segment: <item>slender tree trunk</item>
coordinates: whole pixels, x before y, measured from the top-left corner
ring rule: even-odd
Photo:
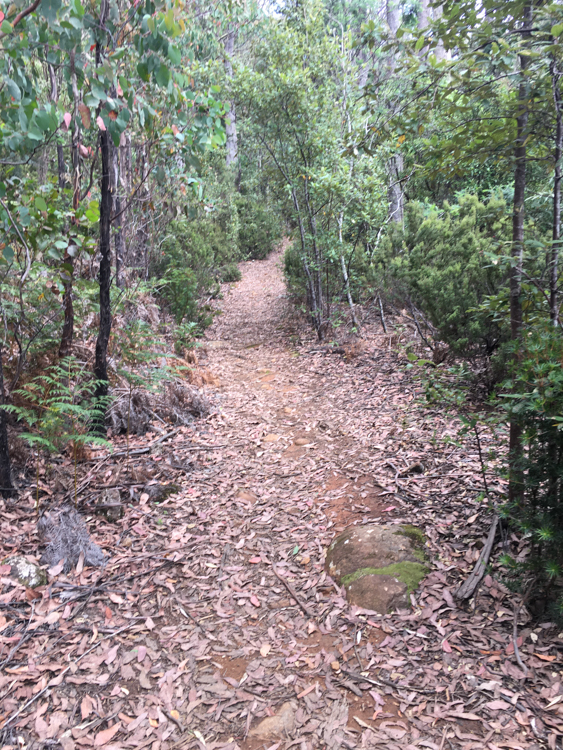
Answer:
[[[100,204],[100,266],[99,270],[100,304],[100,319],[98,336],[96,341],[94,371],[97,380],[95,396],[101,402],[100,407],[105,409],[108,392],[107,351],[112,325],[110,292],[111,284],[111,216],[112,206],[111,183],[111,154],[110,137],[107,130],[99,130],[101,159]],[[107,6],[106,0],[102,0],[100,15],[100,26],[104,28]],[[105,432],[104,416],[100,413],[98,420],[98,428],[101,433]],[[101,45],[98,41],[96,51],[97,65],[101,64]]]
[[[120,170],[119,174],[120,186],[119,198],[122,203],[122,211],[127,203],[127,198],[131,193],[132,155],[130,134],[126,131],[122,136],[119,151],[119,160]],[[123,245],[122,250],[123,254],[121,260],[122,270],[120,275],[122,282],[126,284],[126,279],[123,278],[123,269],[127,268],[128,264],[128,238],[130,238],[129,223],[130,209],[125,209],[120,218],[121,232]]]
[[[304,196],[309,220],[313,250],[313,254],[315,266],[313,270],[314,274],[314,281],[317,310],[317,332],[321,340],[324,336],[324,330],[325,296],[323,292],[322,276],[323,270],[322,256],[318,241],[316,218],[310,202],[307,180],[304,180],[305,186]]]
[[[59,189],[63,190],[66,186],[66,170],[64,156],[64,148],[62,144],[57,144],[57,163],[58,181],[58,185]]]
[[[138,156],[140,167],[139,171],[143,182],[143,187],[139,192],[139,197],[142,209],[142,213],[140,218],[139,233],[142,268],[143,268],[143,279],[148,280],[148,267],[149,263],[148,252],[148,246],[149,240],[148,229],[149,219],[147,218],[148,212],[149,194],[146,180],[148,172],[148,164],[149,158],[147,152],[146,145],[139,146]]]
[[[15,493],[15,489],[12,482],[10,457],[7,430],[7,421],[5,409],[0,408],[0,493],[5,497],[12,497]],[[0,341],[0,405],[6,404],[3,372],[3,351],[2,344]]]
[[[66,250],[63,262],[62,277],[64,289],[63,303],[64,311],[64,320],[59,353],[61,359],[69,355],[72,347],[74,324],[73,291],[74,260],[72,255]],[[73,49],[70,53],[70,63],[71,81],[74,103],[74,110],[73,117],[74,125],[71,150],[72,170],[73,211],[77,211],[80,200],[80,165],[79,146],[80,136],[78,111],[79,97],[75,65],[75,53]],[[69,247],[72,246],[72,237],[69,237]]]
[[[553,325],[557,326],[559,322],[558,281],[558,268],[561,233],[561,180],[562,176],[561,161],[563,150],[563,126],[561,84],[562,73],[558,68],[555,58],[550,65],[553,94],[556,116],[556,126],[554,156],[555,168],[553,195],[553,227],[552,238],[553,242],[550,257],[549,279],[550,293],[550,318]]]
[[[510,308],[511,338],[517,348],[522,337],[523,316],[522,311],[521,288],[523,265],[525,196],[526,190],[526,143],[529,114],[528,106],[529,88],[525,75],[528,59],[527,55],[519,55],[521,77],[518,93],[518,113],[516,118],[517,132],[514,151],[515,162],[512,234],[512,265],[510,273]],[[512,415],[509,432],[509,500],[521,504],[524,498],[523,470],[522,466],[523,452],[521,422]],[[531,6],[525,6],[524,11],[523,30],[522,39],[529,39],[532,22]],[[518,349],[516,355],[516,363],[519,358]]]
[[[101,182],[100,221],[100,267],[99,272],[100,298],[100,320],[98,337],[96,343],[94,373],[97,379],[96,396],[103,398],[107,397],[108,391],[107,361],[107,350],[111,329],[111,309],[110,298],[111,276],[111,216],[112,202],[110,180],[110,150],[109,135],[107,131],[100,131],[100,145],[102,168]]]
[[[418,18],[418,30],[423,31],[428,27],[430,19],[430,15],[429,4],[428,0],[421,0],[419,13]]]
[[[230,101],[228,106],[226,130],[226,165],[236,164],[238,157],[238,146],[236,122],[236,113],[234,101]],[[231,29],[228,33],[225,43],[225,55],[224,66],[226,75],[228,80],[233,78],[232,58],[236,33],[236,29]]]
[[[122,273],[123,255],[124,255],[121,206],[120,163],[120,148],[112,145],[112,187],[114,211],[113,214],[115,218],[113,222],[114,236],[115,262],[115,282],[118,289],[123,287]]]
[[[57,168],[58,186],[61,191],[66,187],[66,181],[65,176],[66,172],[65,165],[63,144],[57,143],[56,149],[57,151]],[[58,84],[55,70],[53,65],[48,64],[48,68],[50,83],[50,100],[54,103],[58,103]]]
[[[446,56],[446,52],[443,43],[441,39],[439,39],[434,51],[434,53],[438,62],[444,60]],[[443,12],[441,5],[433,7],[433,19],[439,22],[442,16]]]
[[[404,207],[404,201],[400,179],[402,175],[404,166],[403,161],[403,155],[400,152],[390,157],[387,164],[387,171],[389,179],[388,196],[388,212],[389,220],[394,223],[403,223]],[[386,0],[386,18],[388,26],[392,36],[395,37],[400,24],[400,9],[398,0]],[[389,60],[389,66],[390,76],[393,76],[395,69],[395,61],[392,54]]]
[[[322,340],[322,335],[321,320],[322,316],[319,312],[319,307],[317,298],[316,285],[313,278],[307,257],[305,229],[295,188],[291,187],[292,199],[297,216],[300,233],[300,239],[302,251],[302,260],[307,278],[308,300],[308,305],[312,315],[313,323],[317,332],[318,337]]]
[[[353,324],[357,330],[360,330],[360,325],[357,318],[351,294],[349,277],[344,258],[344,255],[341,250],[340,257],[341,267],[344,283]],[[342,248],[343,242],[343,235],[342,231],[343,225],[343,212],[341,212],[338,218],[339,234],[339,242]]]

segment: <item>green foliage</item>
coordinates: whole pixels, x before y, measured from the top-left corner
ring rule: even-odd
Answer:
[[[96,382],[88,374],[84,365],[70,356],[48,369],[46,373],[35,378],[13,393],[23,404],[18,406],[11,404],[0,407],[15,415],[31,431],[21,432],[20,437],[37,450],[37,468],[39,468],[39,456],[41,451],[60,452],[70,445],[75,465],[75,501],[77,481],[77,464],[80,448],[86,445],[111,446],[107,441],[97,435],[97,426],[104,417],[107,406],[107,399],[95,398]],[[37,482],[37,507],[39,487]]]
[[[230,263],[220,268],[219,273],[221,282],[226,283],[233,283],[238,281],[243,277],[236,263]]]
[[[256,199],[255,195],[238,194],[235,199],[239,220],[238,244],[241,258],[248,260],[264,260],[274,248],[275,244],[281,239],[281,222],[278,214],[274,207]]]
[[[167,301],[177,324],[180,324],[185,318],[189,321],[198,321],[198,284],[195,272],[190,268],[172,267],[171,265],[166,271],[164,277],[164,284],[162,288],[162,294]]]
[[[197,323],[184,321],[175,327],[173,332],[174,348],[176,355],[181,356],[184,349],[193,347],[195,338],[198,333],[198,327]]]
[[[222,280],[220,269],[228,268],[236,256],[236,249],[229,243],[227,231],[215,217],[205,217],[190,221],[183,219],[172,222],[169,228],[169,233],[162,245],[160,260],[154,272],[164,280],[162,293],[170,308],[178,325],[184,320],[198,323],[202,329],[208,326],[212,320],[210,312],[201,302],[202,295],[213,296],[218,293],[218,282]]]
[[[407,204],[405,214],[405,226],[393,225],[376,260],[402,304],[408,306],[410,301],[427,315],[442,340],[448,343],[454,351],[464,355],[479,353],[492,354],[507,336],[507,328],[485,309],[478,309],[487,296],[496,294],[506,283],[506,272],[498,261],[501,246],[510,235],[510,220],[504,200],[492,196],[486,205],[473,196],[465,195],[454,205],[444,204],[443,209],[414,201]]]
[[[530,537],[531,554],[526,563],[526,570],[532,570],[542,587],[550,588],[563,571],[563,415],[563,341],[560,331],[547,326],[536,326],[519,349],[519,355],[501,398],[509,419],[521,426],[524,438],[524,451],[517,461],[517,467],[521,473],[526,497],[526,503],[508,503],[504,509],[505,516],[518,525],[519,530]]]
[[[106,404],[102,404],[94,398],[95,382],[87,373],[83,364],[69,357],[48,369],[46,373],[35,378],[14,393],[25,405],[7,405],[2,408],[15,414],[17,418],[34,431],[20,434],[28,443],[51,452],[60,452],[71,441],[76,445],[88,443],[97,444],[107,444],[107,442],[95,436],[94,426],[99,418],[99,413],[105,413]]]

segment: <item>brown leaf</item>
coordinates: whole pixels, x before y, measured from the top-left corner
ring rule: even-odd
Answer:
[[[115,723],[115,725],[96,734],[94,742],[94,747],[100,747],[108,743],[117,733],[121,728],[121,722]]]
[[[91,117],[89,107],[82,102],[78,104],[78,111],[79,111],[83,126],[85,129],[89,129],[91,124]]]

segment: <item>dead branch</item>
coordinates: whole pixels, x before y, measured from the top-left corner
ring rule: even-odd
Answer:
[[[469,599],[473,594],[484,575],[492,549],[496,533],[499,517],[495,514],[493,518],[486,543],[482,550],[479,558],[470,576],[459,588],[455,593],[455,597],[460,600]]]
[[[277,571],[274,564],[272,564],[272,570],[276,576],[285,587],[301,609],[308,618],[315,619],[315,616],[304,603],[302,603],[294,590],[291,586]]]

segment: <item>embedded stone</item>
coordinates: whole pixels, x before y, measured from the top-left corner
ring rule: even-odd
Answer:
[[[328,550],[326,560],[326,570],[337,583],[345,588],[347,599],[358,606],[382,613],[388,613],[394,609],[408,607],[411,593],[429,571],[424,554],[425,536],[418,528],[409,526],[382,526],[370,525],[351,527],[334,539]]]
[[[10,565],[11,569],[9,575],[12,578],[28,588],[34,588],[47,584],[47,573],[38,565],[29,561],[24,556],[13,555],[4,559],[2,565]]]

